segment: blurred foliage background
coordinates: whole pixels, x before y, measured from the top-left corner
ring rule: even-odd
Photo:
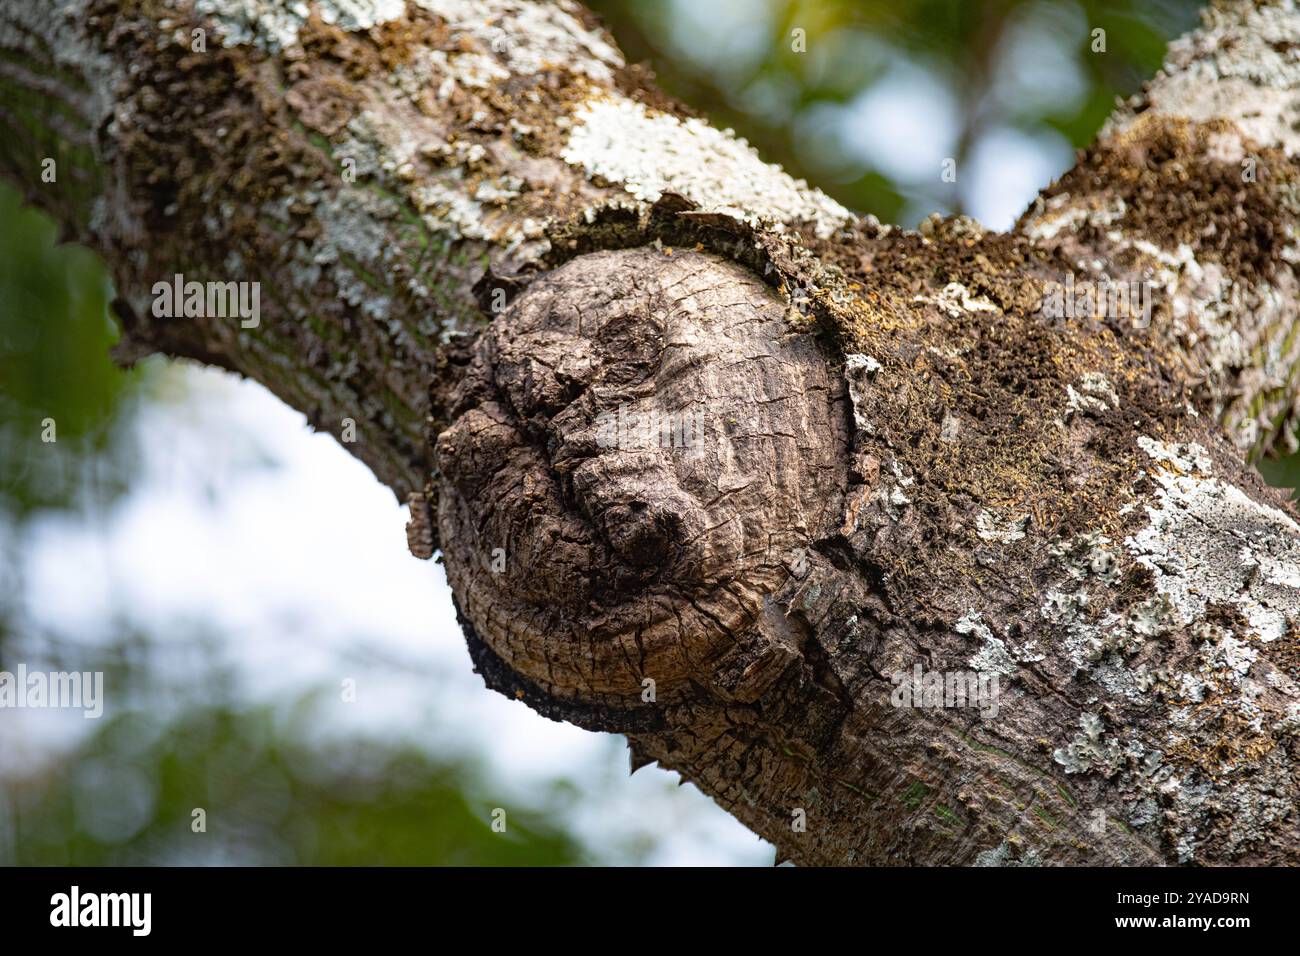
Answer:
[[[52,669],[106,669],[132,703],[63,745],[56,758],[25,763],[0,753],[0,864],[275,863],[570,864],[590,858],[552,810],[564,792],[540,794],[513,819],[508,840],[490,832],[480,768],[470,760],[376,735],[324,740],[311,732],[314,694],[272,709],[222,677],[221,634],[197,630],[186,642],[195,663],[180,672],[157,667],[158,635],[142,632],[129,620],[103,622],[102,635],[70,647],[34,624],[24,610],[26,529],[57,512],[84,521],[106,520],[138,479],[140,434],[130,426],[147,403],[178,401],[176,386],[156,359],[123,373],[108,358],[116,332],[107,312],[111,283],[92,253],[55,244],[56,228],[0,185],[0,671],[36,654]],[[595,0],[590,5],[605,19],[631,59],[649,63],[663,88],[852,208],[910,226],[933,211],[970,213],[993,227],[1005,226],[1095,133],[1115,103],[1157,70],[1166,42],[1196,23],[1195,0],[883,0],[673,0]],[[221,824],[199,852],[189,840],[193,809],[206,800],[224,806]],[[1264,465],[1273,483],[1294,488],[1300,471],[1294,460]],[[943,182],[939,163],[956,160],[957,182]],[[57,422],[57,443],[40,441],[45,420]],[[617,859],[637,863],[649,848],[639,845]],[[1104,52],[1095,51],[1098,29],[1104,31]]]
[[[992,163],[1017,176],[1025,153],[1042,152],[1065,169],[1072,148],[1086,146],[1114,107],[1116,96],[1131,94],[1159,68],[1166,42],[1198,23],[1198,0],[1085,0],[1081,2],[994,0],[712,0],[708,3],[598,0],[588,4],[607,20],[631,60],[649,62],[665,90],[748,139],[769,159],[819,186],[850,207],[908,227],[933,211],[980,215],[979,194],[990,186],[978,168]],[[955,184],[940,181],[940,161],[952,157],[959,172]],[[1021,192],[1027,199],[1047,182],[1027,182]],[[1092,52],[1101,39],[1105,52]]]

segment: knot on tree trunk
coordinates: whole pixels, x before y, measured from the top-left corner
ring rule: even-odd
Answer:
[[[785,306],[772,290],[740,266],[712,255],[640,249],[584,255],[534,283],[482,334],[469,372],[453,397],[450,426],[438,437],[439,525],[450,583],[478,637],[506,667],[545,695],[615,713],[658,712],[661,706],[705,696],[751,700],[794,660],[788,630],[761,613],[765,598],[786,582],[804,547],[831,528],[839,515],[847,465],[847,401],[843,385],[813,335],[788,328]]]

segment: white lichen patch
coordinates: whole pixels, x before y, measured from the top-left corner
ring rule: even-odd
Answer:
[[[534,2],[530,0],[415,0],[419,5],[443,18],[453,33],[472,37],[482,46],[500,57],[511,74],[532,75],[557,66],[562,66],[601,82],[611,82],[614,70],[624,66],[623,56],[601,31],[587,29],[577,15],[578,7],[569,0]]]
[[[474,86],[513,75],[532,75],[558,66],[605,84],[613,80],[613,71],[625,65],[621,54],[602,32],[585,27],[572,0],[537,2],[530,0],[412,0],[416,4],[444,19],[454,40],[467,39],[480,50],[468,49],[449,58],[455,68],[446,70],[446,77]],[[323,21],[349,31],[364,30],[405,16],[407,0],[290,0],[196,0],[196,12],[210,16],[221,29],[224,46],[249,45],[276,51],[294,47],[314,5]]]
[[[1072,230],[1084,224],[1100,227],[1104,227],[1123,219],[1127,210],[1124,200],[1120,197],[1108,198],[1099,206],[1089,197],[1072,197],[1068,192],[1050,198],[1037,200],[1033,217],[1025,224],[1024,235],[1032,240],[1050,240],[1063,230]]]
[[[1079,716],[1080,733],[1064,747],[1056,749],[1052,754],[1052,759],[1065,768],[1066,774],[1085,774],[1094,769],[1104,777],[1113,777],[1122,765],[1125,756],[1117,740],[1105,740],[1105,725],[1099,714],[1085,713]]]
[[[1076,592],[1048,591],[1039,610],[1040,617],[1057,626],[1066,634],[1062,645],[1076,675],[1101,658],[1102,642],[1101,635],[1119,620],[1111,614],[1103,625],[1088,623],[1086,616],[1089,599],[1086,589],[1081,588]]]
[[[1078,581],[1084,581],[1093,575],[1108,585],[1119,579],[1118,559],[1109,537],[1099,532],[1088,532],[1050,546],[1051,553],[1058,558],[1071,577]]]
[[[852,374],[865,374],[869,376],[882,369],[881,363],[872,356],[860,353],[850,353],[845,356],[846,370]]]
[[[1167,443],[1155,440],[1145,436],[1138,436],[1137,441],[1138,446],[1155,461],[1171,467],[1180,473],[1196,473],[1208,475],[1212,467],[1212,463],[1206,450],[1198,443]]]
[[[1153,573],[1157,590],[1166,596],[1184,626],[1202,620],[1211,602],[1236,607],[1248,622],[1252,633],[1267,642],[1287,634],[1300,616],[1300,525],[1276,508],[1256,502],[1237,487],[1210,475],[1210,458],[1199,445],[1172,445],[1142,437],[1138,443],[1159,466],[1150,472],[1158,487],[1154,503],[1147,505],[1148,525],[1124,541],[1130,554]]]
[[[276,0],[196,0],[195,11],[210,16],[220,26],[225,46],[254,45],[264,49],[281,50],[297,43],[300,29],[310,16],[310,5],[306,2],[280,2]],[[322,21],[350,31],[361,30],[401,17],[405,10],[405,0],[314,0]]]
[[[960,417],[950,409],[946,409],[940,424],[940,441],[946,443],[953,443],[959,440],[961,434],[962,424]]]
[[[850,395],[856,427],[869,434],[875,432],[867,406],[867,398],[872,379],[882,367],[881,363],[872,356],[860,353],[850,353],[845,356],[845,375]]]
[[[534,253],[543,251],[548,245],[545,235],[545,223],[527,218],[518,219],[507,201],[518,194],[519,181],[507,175],[496,181],[485,181],[471,187],[465,180],[462,168],[457,167],[444,176],[424,183],[411,191],[411,197],[425,224],[431,230],[460,238],[479,239],[498,244],[509,250],[527,242]]]
[[[890,464],[893,479],[885,478],[881,480],[875,492],[875,497],[881,504],[886,514],[896,521],[902,519],[904,507],[912,504],[912,500],[904,489],[913,485],[916,479],[907,475],[896,460]]]
[[[1235,637],[1226,634],[1219,637],[1217,642],[1208,646],[1205,653],[1208,662],[1216,669],[1224,669],[1240,678],[1246,675],[1258,656],[1258,651]]]
[[[964,312],[1000,312],[998,306],[986,297],[972,295],[969,289],[959,282],[951,282],[936,296],[916,296],[912,301],[933,303],[951,316],[958,317]]]
[[[482,203],[468,195],[468,191],[459,184],[450,184],[442,182],[431,182],[414,189],[413,196],[417,208],[422,212],[425,224],[436,231],[451,232],[465,238],[494,239],[495,235],[486,222]]]
[[[986,509],[978,513],[975,521],[977,534],[982,541],[1007,544],[1023,539],[1026,535],[1029,515],[1003,519]]]
[[[1120,402],[1118,396],[1110,382],[1103,374],[1096,372],[1088,372],[1083,375],[1077,389],[1072,385],[1067,385],[1067,418],[1077,412],[1103,412],[1119,408]]]
[[[973,865],[977,867],[1036,867],[1042,865],[1037,851],[1030,849],[1018,857],[1014,855],[1010,843],[1004,841],[996,847],[982,851],[976,855]]]
[[[1205,27],[1171,44],[1159,81],[1152,85],[1149,95],[1151,109],[1161,114],[1202,122],[1218,119],[1229,119],[1249,138],[1265,146],[1281,146],[1290,154],[1300,148],[1300,133],[1293,121],[1296,90],[1300,87],[1300,62],[1293,53],[1300,41],[1300,19],[1293,4],[1259,5],[1240,2],[1207,8]]]
[[[1104,740],[1104,723],[1097,713],[1084,713],[1080,719],[1081,732],[1064,747],[1054,751],[1053,758],[1068,773],[1084,773],[1094,770],[1105,776],[1111,776],[1119,769],[1123,756],[1120,746],[1114,739]]]
[[[429,52],[429,61],[443,77],[438,88],[438,97],[441,102],[450,98],[457,85],[469,88],[480,89],[509,78],[511,73],[491,56],[471,51],[451,53],[441,50],[434,50]]]
[[[1108,603],[1107,593],[1121,578],[1121,561],[1108,536],[1093,531],[1055,544],[1050,549],[1068,576],[1064,584],[1080,582],[1077,591],[1048,589],[1039,616],[1063,631],[1062,646],[1074,672],[1088,671],[1094,680],[1112,694],[1137,699],[1151,684],[1141,673],[1129,670],[1126,660],[1139,652],[1147,640],[1168,633],[1176,623],[1167,598],[1158,594],[1123,613],[1105,609]],[[1096,592],[1100,619],[1091,619],[1087,612],[1093,600],[1089,593],[1090,583]]]
[[[388,233],[383,224],[387,218],[396,215],[396,209],[390,199],[362,191],[343,191],[336,196],[322,195],[315,204],[315,212],[321,231],[311,246],[311,265],[326,271],[338,289],[339,298],[379,321],[389,318],[392,303],[391,297],[376,289],[372,282],[386,274],[391,250]],[[350,263],[371,273],[357,273]]]
[[[752,147],[729,132],[717,131],[698,119],[681,120],[615,94],[602,94],[582,104],[574,113],[572,131],[562,155],[566,162],[584,169],[586,173],[619,185],[641,202],[652,203],[668,192],[682,195],[707,212],[723,213],[751,223],[766,223],[777,229],[796,222],[809,222],[818,236],[827,237],[854,219],[848,210],[819,191],[762,161]]]
[[[1152,286],[1155,305],[1165,303],[1171,330],[1196,353],[1198,365],[1216,382],[1227,380],[1232,388],[1221,395],[1216,387],[1214,416],[1223,418],[1240,448],[1251,449],[1261,437],[1271,438],[1292,415],[1291,399],[1284,397],[1300,363],[1300,338],[1294,335],[1297,283],[1292,269],[1281,269],[1266,282],[1241,280],[1211,258],[1198,260],[1192,247],[1184,243],[1170,249],[1115,229],[1106,236],[1116,253],[1138,253],[1145,264],[1143,276]],[[1290,220],[1300,213],[1293,198],[1277,197],[1288,234],[1294,232]],[[1277,438],[1287,450],[1296,445],[1294,429],[1281,428]],[[1300,258],[1293,240],[1276,253],[1283,262]]]
[[[958,634],[975,637],[983,643],[980,650],[968,659],[968,666],[980,673],[994,673],[1004,676],[1014,675],[1017,670],[1016,661],[1005,642],[993,634],[979,612],[970,611],[957,622],[954,628]]]

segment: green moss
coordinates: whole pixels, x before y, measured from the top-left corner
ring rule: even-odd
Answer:
[[[961,826],[963,821],[947,807],[941,804],[935,804],[933,811],[935,815],[946,823]]]
[[[929,788],[920,781],[913,781],[903,792],[898,799],[907,807],[914,810],[919,807],[925,795],[929,792]]]

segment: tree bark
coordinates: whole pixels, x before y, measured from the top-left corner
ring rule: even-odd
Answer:
[[[633,761],[676,768],[795,862],[851,864],[1296,863],[1299,859],[1300,527],[1290,506],[1256,476],[1249,456],[1295,445],[1297,391],[1295,108],[1300,88],[1300,16],[1287,5],[1222,4],[1172,49],[1166,67],[1007,235],[956,218],[904,232],[854,215],[661,96],[580,6],[511,0],[64,0],[42,5],[0,0],[0,167],[77,240],[101,251],[116,277],[125,361],[155,351],[222,366],[258,380],[343,442],[411,505],[410,548],[423,556],[440,548],[476,667],[490,686],[552,717],[628,735]],[[227,316],[155,317],[153,287],[178,273],[194,281],[260,281],[263,309],[255,328]],[[1101,278],[1153,288],[1152,309],[1051,308],[1054,295]]]

